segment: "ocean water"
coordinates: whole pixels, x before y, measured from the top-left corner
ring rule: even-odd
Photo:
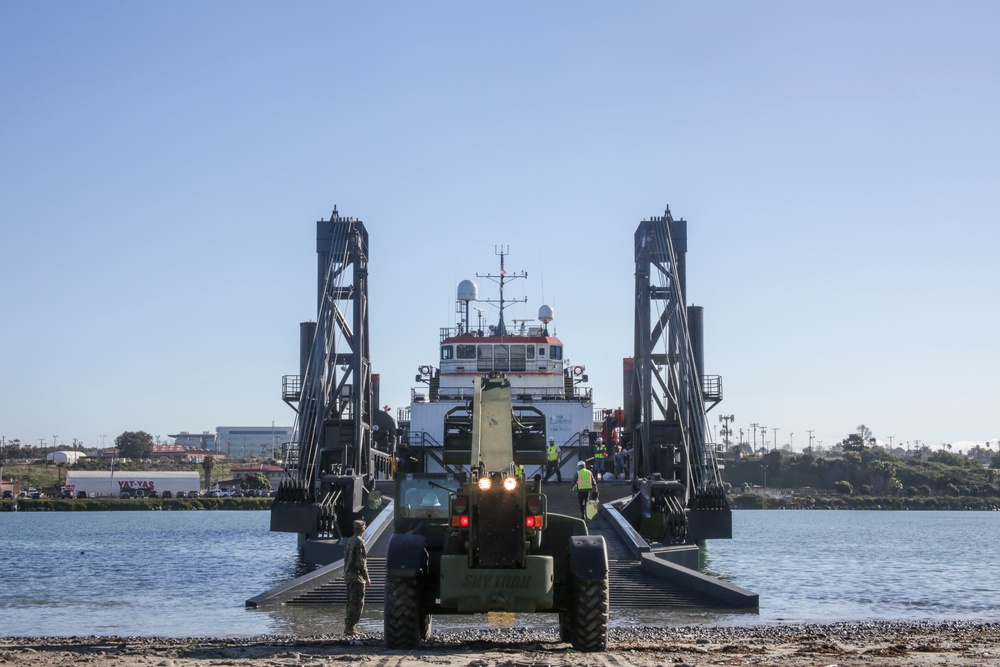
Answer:
[[[322,606],[290,606],[267,610],[245,609],[244,601],[307,570],[300,564],[295,535],[270,532],[268,512],[166,512],[0,513],[0,636],[70,636],[103,635],[183,637],[281,635],[312,636],[336,633],[343,627],[343,609]],[[654,611],[635,609],[612,609],[612,625],[683,625],[693,623],[725,625],[864,620],[1000,620],[1000,564],[995,545],[1000,529],[1000,512],[735,511],[733,539],[709,542],[704,571],[760,594],[760,609],[755,612],[721,612],[713,610]],[[436,617],[435,628],[472,627],[495,621],[478,617]],[[363,630],[381,630],[381,607],[368,603],[361,625]],[[555,615],[518,615],[514,625],[556,626]]]

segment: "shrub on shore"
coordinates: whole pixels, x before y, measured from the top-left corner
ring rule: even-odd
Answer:
[[[17,511],[159,511],[188,510],[266,510],[271,508],[272,498],[212,498],[182,499],[156,499],[146,498],[125,500],[114,498],[63,499],[31,499],[21,498],[16,501]],[[0,508],[6,510],[11,509],[15,502],[8,500],[2,502],[6,507]]]
[[[1000,511],[1000,502],[995,498],[984,498],[972,496],[938,496],[909,498],[902,498],[891,496],[803,496],[790,499],[755,493],[744,493],[730,497],[730,506],[734,509],[842,509],[865,510],[904,510],[953,511]]]

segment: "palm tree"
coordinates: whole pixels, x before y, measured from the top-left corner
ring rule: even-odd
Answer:
[[[212,486],[211,481],[212,473],[215,466],[215,461],[214,456],[208,455],[203,459],[202,466],[205,473],[206,487],[205,485],[206,490],[210,490]]]

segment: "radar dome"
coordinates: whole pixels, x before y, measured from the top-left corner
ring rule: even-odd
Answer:
[[[546,324],[550,323],[554,318],[554,314],[553,310],[550,306],[546,305],[542,305],[539,309],[538,314],[538,320]]]
[[[457,292],[457,300],[466,302],[478,300],[478,287],[475,282],[468,280],[464,280],[458,285]]]

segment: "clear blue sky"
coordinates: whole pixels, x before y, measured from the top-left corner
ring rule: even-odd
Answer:
[[[598,406],[621,406],[621,358],[632,355],[632,233],[640,220],[670,210],[689,221],[689,302],[706,308],[706,372],[723,375],[726,399],[710,416],[734,414],[736,428],[779,427],[778,444],[806,445],[808,428],[827,447],[865,423],[880,439],[933,445],[1000,439],[1000,298],[997,293],[1000,240],[1000,4],[993,2],[509,2],[505,3],[0,2],[0,267],[0,434],[27,442],[97,443],[129,429],[160,435],[232,425],[291,424],[294,414],[280,401],[280,378],[297,372],[298,323],[315,317],[314,222],[334,209],[364,221],[370,233],[372,362],[382,377],[382,404],[404,406],[418,365],[435,362],[438,327],[452,325],[456,283],[496,269],[495,245],[510,245],[509,268],[530,274],[518,287],[531,300],[516,317],[534,317],[543,301],[555,308],[555,326],[573,363],[586,364]]]

